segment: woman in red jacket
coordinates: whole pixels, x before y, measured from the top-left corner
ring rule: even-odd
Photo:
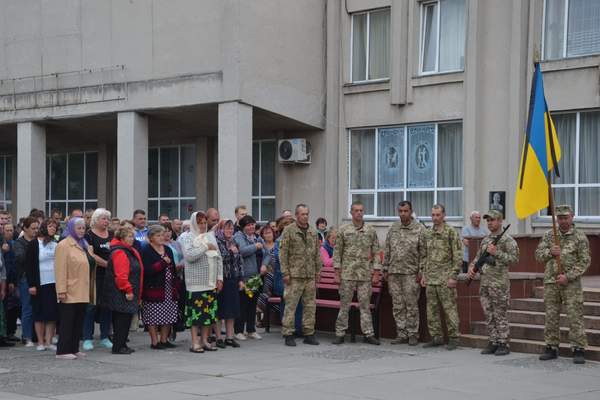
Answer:
[[[126,224],[119,227],[114,235],[114,239],[110,242],[111,253],[108,263],[104,282],[103,305],[112,311],[113,331],[112,354],[131,354],[134,350],[126,345],[132,318],[138,311],[143,285],[143,270],[141,258],[137,250],[132,247],[135,240],[135,231],[131,225]]]

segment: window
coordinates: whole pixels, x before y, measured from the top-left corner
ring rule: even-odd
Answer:
[[[462,217],[462,122],[450,123],[402,126],[351,130],[349,136],[349,157],[350,163],[349,202],[360,200],[365,206],[365,215],[384,218],[397,216],[397,204],[404,199],[412,201],[414,212],[421,217],[429,217],[431,208],[434,203],[445,204],[447,217]]]
[[[80,152],[78,153],[54,154],[47,156],[46,198],[46,210],[49,216],[51,211],[56,209],[60,210],[65,215],[69,214],[73,209],[80,209],[84,210],[97,208],[98,157],[97,152]]]
[[[439,0],[437,1],[421,3],[420,44],[420,74],[428,74],[464,70],[465,29],[465,0]]]
[[[543,53],[545,60],[549,60],[600,53],[600,2],[596,0],[545,0],[544,7]]]
[[[253,161],[252,172],[252,211],[253,215],[257,221],[270,221],[275,219],[275,205],[276,197],[275,172],[277,148],[277,142],[272,140],[266,140],[262,141],[255,141],[253,144],[253,152],[252,157]]]
[[[572,113],[554,114],[553,118],[561,147],[561,159],[559,163],[560,178],[555,178],[553,183],[555,200],[555,204],[572,204],[576,217],[600,217],[600,164],[597,157],[600,152],[600,111],[590,111]],[[542,217],[548,212],[541,212]]]
[[[12,207],[12,173],[13,169],[12,167],[13,157],[9,156],[0,156],[0,209],[5,210],[10,212]]]
[[[390,53],[390,9],[383,9],[364,13],[352,14],[351,51],[351,74],[352,82],[358,82],[388,79],[389,75]]]
[[[171,219],[177,218],[186,219],[196,210],[196,155],[195,146],[191,145],[175,146],[150,148],[148,162],[148,205],[147,216],[149,221],[156,221],[161,213],[167,213]]]

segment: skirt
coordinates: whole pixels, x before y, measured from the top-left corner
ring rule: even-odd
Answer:
[[[178,304],[176,300],[173,300],[173,291],[177,290],[173,287],[173,278],[170,272],[167,268],[165,280],[165,300],[161,302],[144,301],[142,308],[142,319],[145,325],[165,325],[176,324],[178,317]]]
[[[191,292],[186,292],[186,304],[185,308],[186,326],[189,327],[193,326],[202,327],[209,326],[216,322],[218,305],[216,291],[212,290],[211,291]]]
[[[217,294],[218,304],[218,310],[217,314],[219,319],[234,319],[240,317],[239,285],[238,279],[224,279],[223,289]]]
[[[33,316],[33,320],[36,322],[41,322],[58,321],[58,306],[56,288],[54,283],[42,285],[35,296],[31,296],[31,300]]]

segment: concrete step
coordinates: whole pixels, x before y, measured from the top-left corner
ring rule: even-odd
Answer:
[[[524,339],[511,339],[510,344],[510,348],[512,352],[539,354],[543,353],[545,347],[545,343],[541,341],[528,340]],[[488,337],[484,335],[465,334],[460,336],[461,345],[465,347],[484,348],[488,342]],[[600,361],[600,347],[594,346],[587,346],[585,355],[587,360]],[[560,355],[564,357],[572,357],[571,347],[567,344],[560,344]]]
[[[511,338],[539,341],[544,341],[544,326],[542,325],[523,324],[515,323],[510,323],[510,336]],[[590,329],[585,330],[589,346],[590,345],[595,346],[600,346],[600,330]],[[481,321],[478,321],[471,324],[472,333],[478,335],[487,335],[487,327],[485,322]],[[569,343],[568,339],[569,329],[561,326],[560,331],[560,338],[562,343]]]
[[[600,302],[600,288],[584,288],[584,301],[589,302]],[[534,288],[534,294],[533,292],[534,297],[539,299],[543,299],[544,290],[543,286],[539,286]]]
[[[523,298],[519,299],[511,299],[510,304],[510,309],[517,310],[529,311],[544,312],[544,303],[543,299],[537,298]],[[600,303],[594,302],[584,302],[584,315],[600,316]],[[564,314],[565,308],[563,305],[562,311]]]
[[[538,325],[545,325],[545,313],[543,312],[516,310],[508,310],[508,316],[509,322],[514,323]],[[600,316],[584,316],[585,328],[588,329],[593,329],[600,330]],[[565,314],[561,314],[560,319],[560,327],[569,327],[568,321]]]

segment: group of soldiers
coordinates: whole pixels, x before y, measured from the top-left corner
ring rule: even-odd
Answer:
[[[374,227],[364,222],[364,205],[357,201],[352,203],[350,213],[353,221],[340,227],[337,234],[333,256],[333,262],[339,287],[340,307],[335,327],[336,335],[333,344],[343,344],[348,322],[348,314],[355,291],[359,302],[361,328],[365,342],[376,345],[381,344],[374,334],[370,308],[372,285],[377,284],[382,274],[387,283],[392,303],[397,335],[392,344],[408,343],[411,347],[418,345],[419,327],[419,313],[418,304],[421,288],[425,288],[427,308],[427,324],[431,339],[422,347],[435,347],[444,345],[441,317],[443,312],[447,330],[447,350],[455,350],[459,342],[459,320],[457,302],[457,286],[462,265],[463,245],[456,230],[445,222],[445,210],[442,204],[433,205],[431,215],[433,226],[429,229],[414,219],[411,202],[403,201],[398,204],[399,221],[394,222],[386,235],[383,264],[380,259],[380,244]],[[570,325],[569,339],[572,348],[574,363],[585,363],[584,350],[587,344],[584,327],[581,277],[591,262],[588,238],[573,226],[573,209],[566,204],[555,208],[559,228],[555,237],[551,230],[544,235],[535,253],[537,260],[545,264],[544,297],[546,312],[545,340],[546,347],[539,360],[550,360],[558,357],[561,304],[564,304]],[[473,279],[480,274],[480,297],[488,328],[489,342],[481,354],[509,355],[509,326],[507,314],[510,296],[509,266],[519,261],[519,250],[516,242],[509,234],[503,234],[503,214],[496,210],[491,210],[482,216],[487,222],[490,233],[482,240],[475,259],[469,266],[467,277]],[[298,301],[303,301],[303,335],[307,344],[319,344],[314,335],[316,305],[315,300],[321,265],[317,232],[308,225],[309,210],[305,204],[296,207],[296,223],[289,226],[283,231],[280,246],[280,263],[285,285],[284,298],[285,306],[282,329],[286,345],[294,346],[294,317]],[[474,262],[481,258],[482,268],[477,272]]]

